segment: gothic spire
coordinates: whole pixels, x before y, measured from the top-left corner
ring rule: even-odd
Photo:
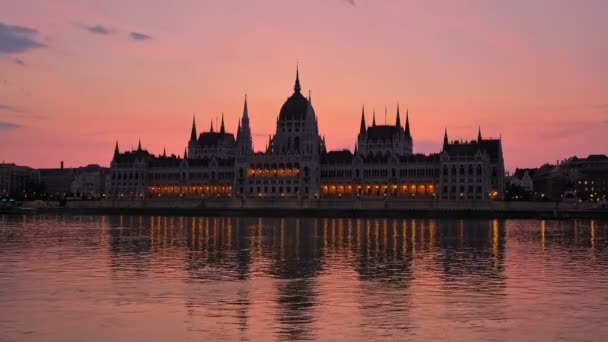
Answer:
[[[296,73],[296,78],[294,88],[294,92],[299,93],[301,92],[301,87],[299,79],[299,67],[297,64]]]
[[[248,121],[248,111],[247,98],[247,94],[245,94],[244,106],[243,115],[243,119],[247,118]]]
[[[480,127],[479,125],[478,131],[478,135],[477,139],[479,143],[482,139],[482,136]]]
[[[400,112],[399,104],[397,104],[397,110],[396,121],[395,126],[400,129],[401,129]]]
[[[409,109],[406,109],[406,120],[405,133],[407,137],[411,136],[410,130],[409,119]]]
[[[361,124],[360,125],[360,134],[365,134],[366,132],[365,114],[364,110],[364,106],[362,106]]]
[[[119,153],[118,140],[116,140],[115,148],[114,153],[114,160],[115,158],[116,160],[119,155]]]
[[[214,130],[213,129],[213,120],[211,120],[210,131],[212,134]]]
[[[164,146],[163,149],[163,157],[166,157],[166,150]]]
[[[221,126],[220,130],[220,134],[224,134],[225,132],[224,119],[224,115],[222,112]]]
[[[373,112],[373,118],[372,127],[375,127],[376,126],[375,113],[375,109]]]
[[[448,137],[447,128],[446,128],[444,133],[443,148],[444,152],[446,150],[449,144]]]
[[[139,139],[138,147],[137,151],[139,152],[142,151],[141,143],[141,139]]]
[[[188,157],[187,153],[187,149],[185,147],[184,152],[184,159],[187,159]]]
[[[191,141],[193,142],[196,141],[197,137],[196,130],[195,117],[193,114],[193,119],[192,126],[190,142]]]

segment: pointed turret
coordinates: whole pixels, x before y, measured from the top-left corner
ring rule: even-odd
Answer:
[[[188,157],[187,152],[187,148],[185,148],[184,151],[184,159],[187,159]]]
[[[140,152],[142,151],[141,143],[141,139],[139,139],[138,147],[137,151]]]
[[[116,160],[118,157],[120,153],[119,152],[118,141],[116,141],[114,153],[114,155],[113,159]]]
[[[163,149],[163,155],[161,156],[166,157],[166,150],[164,146]]]
[[[444,151],[448,149],[447,148],[449,144],[447,129],[446,127],[444,134],[443,145],[443,149]]]
[[[395,126],[399,128],[400,129],[401,129],[400,112],[399,103],[397,106],[397,110],[396,121]]]
[[[301,92],[301,87],[299,79],[299,67],[297,64],[296,73],[296,78],[294,88],[294,92],[299,93]]]
[[[478,135],[477,140],[479,143],[482,139],[482,136],[480,126],[479,126],[478,131]]]
[[[195,121],[195,117],[193,114],[193,118],[192,127],[190,140],[191,142],[195,142],[197,138],[197,134]]]
[[[225,132],[224,119],[224,114],[222,113],[221,125],[220,130],[220,134],[222,134],[222,136]]]
[[[239,122],[239,128],[237,132],[237,138],[236,140],[238,147],[237,151],[242,154],[249,154],[253,152],[252,140],[251,136],[251,132],[249,124],[248,108],[247,99],[247,95],[245,94],[244,106],[242,118]]]
[[[366,132],[365,114],[364,110],[364,106],[362,106],[361,124],[360,125],[360,134],[365,134]]]
[[[406,136],[411,137],[409,121],[409,109],[406,109],[406,119],[405,130],[405,134]]]
[[[213,120],[211,120],[210,128],[210,132],[213,133],[214,129],[213,128]]]
[[[376,126],[375,113],[375,109],[373,112],[373,118],[372,127],[375,127]]]

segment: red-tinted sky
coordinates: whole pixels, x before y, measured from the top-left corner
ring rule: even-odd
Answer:
[[[369,121],[374,107],[380,123],[388,106],[387,120],[393,122],[397,103],[409,109],[415,152],[438,152],[446,126],[452,138],[473,139],[480,125],[485,136],[502,136],[507,168],[528,167],[576,155],[608,152],[608,65],[608,1],[525,0],[499,1],[475,0],[449,1],[361,0],[255,1],[77,0],[0,0],[0,160],[39,167],[55,167],[63,159],[68,167],[96,163],[108,166],[116,138],[123,149],[137,146],[138,138],[153,153],[183,153],[190,131],[192,115],[196,113],[198,127],[208,129],[210,122],[225,113],[228,130],[234,132],[247,92],[255,149],[262,149],[274,127],[280,107],[292,91],[296,63],[299,59],[303,91],[311,90],[320,128],[330,149],[353,148],[359,124],[361,106],[365,104]]]

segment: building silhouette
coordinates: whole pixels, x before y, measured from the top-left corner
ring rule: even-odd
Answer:
[[[117,141],[106,188],[111,199],[144,199],[162,197],[194,198],[199,197],[229,199],[243,203],[247,201],[273,200],[279,202],[283,199],[310,201],[326,199],[379,199],[475,201],[502,199],[504,188],[504,166],[501,139],[485,139],[479,130],[477,139],[469,141],[450,141],[446,129],[442,151],[427,155],[414,153],[409,114],[406,109],[404,125],[398,106],[394,125],[378,125],[373,114],[371,126],[366,124],[365,109],[361,114],[360,130],[356,139],[354,153],[349,150],[327,151],[325,140],[319,133],[318,122],[310,94],[306,98],[302,93],[298,70],[292,94],[282,106],[276,121],[276,129],[262,152],[254,152],[251,132],[249,111],[246,98],[235,136],[225,129],[223,114],[219,129],[211,124],[209,130],[198,133],[195,118],[192,123],[190,138],[182,156],[154,155],[142,148],[141,141],[136,150],[121,152]]]

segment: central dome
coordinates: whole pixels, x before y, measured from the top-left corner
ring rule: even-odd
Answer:
[[[308,101],[300,92],[296,92],[291,96],[287,100],[283,105],[280,111],[279,120],[304,120],[308,109]]]
[[[309,100],[304,97],[301,93],[301,88],[299,78],[299,70],[297,70],[296,75],[296,79],[294,87],[294,91],[293,95],[288,98],[281,108],[279,116],[279,120],[305,120],[309,104]]]

